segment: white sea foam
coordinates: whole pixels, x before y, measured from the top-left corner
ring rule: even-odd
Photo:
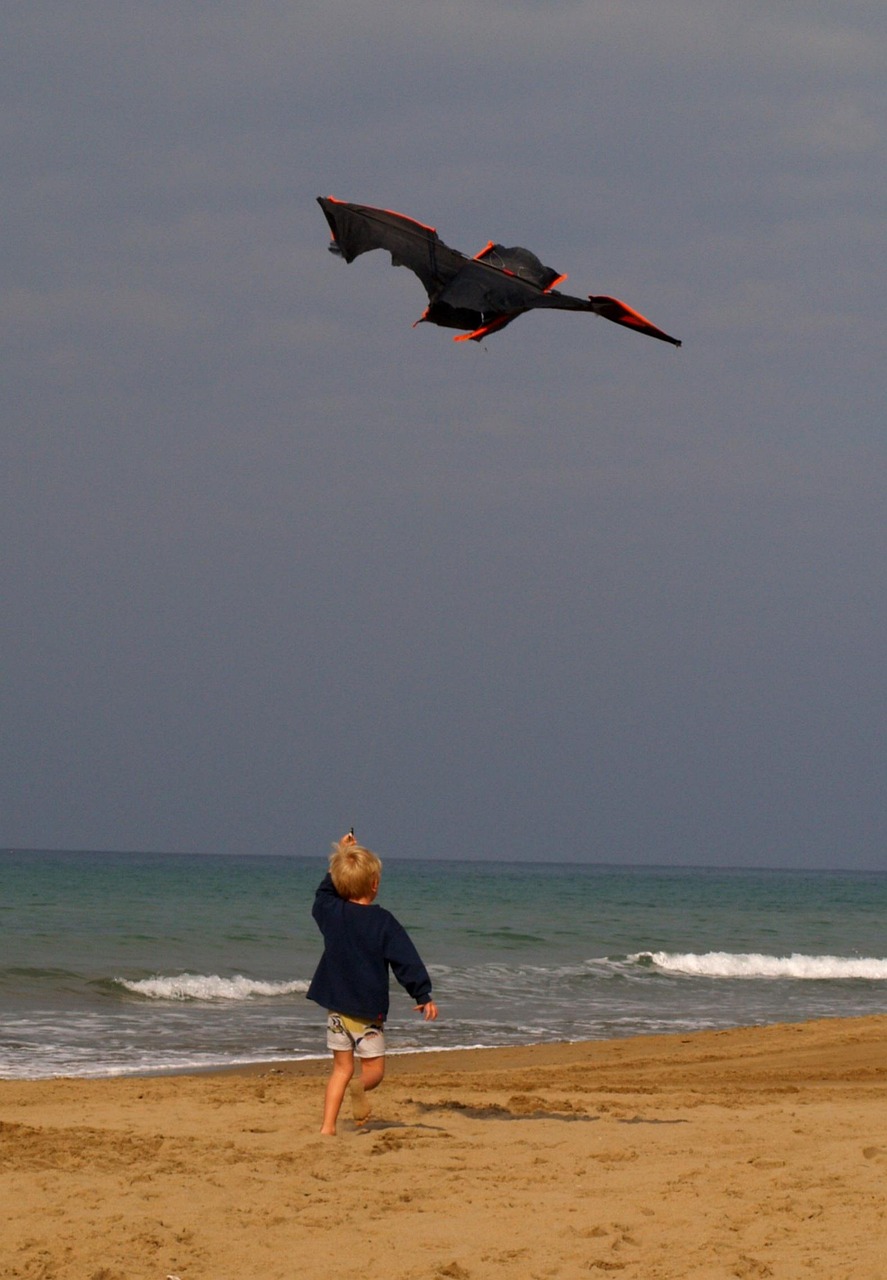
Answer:
[[[641,952],[629,958],[636,962],[645,962],[665,972],[719,979],[747,979],[775,978],[819,981],[857,979],[876,981],[887,981],[887,959],[822,955],[807,955],[795,953],[789,956],[774,956],[757,953],[744,953],[709,952],[704,954],[657,952]]]
[[[303,980],[279,981],[265,981],[253,979],[240,975],[225,978],[218,975],[184,974],[170,976],[156,975],[147,979],[131,980],[119,978],[114,980],[127,990],[148,999],[168,1001],[242,1001],[257,997],[278,997],[307,991],[308,983]]]

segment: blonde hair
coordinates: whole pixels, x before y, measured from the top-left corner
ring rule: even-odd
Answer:
[[[378,856],[369,850],[355,843],[340,843],[333,844],[329,862],[330,873],[337,893],[347,900],[359,899],[370,895],[381,876],[382,863]]]

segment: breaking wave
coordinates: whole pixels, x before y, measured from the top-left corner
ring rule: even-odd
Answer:
[[[704,954],[657,952],[640,952],[629,959],[668,973],[719,979],[786,979],[823,981],[851,979],[873,981],[887,981],[887,959],[794,954],[780,957],[756,953],[734,954],[723,952],[709,952]]]
[[[158,975],[140,980],[115,979],[115,983],[131,993],[150,1000],[219,1002],[224,1001],[243,1001],[259,997],[277,997],[306,992],[309,984],[303,980],[279,981],[262,981],[239,975],[229,977],[184,973],[173,976]]]

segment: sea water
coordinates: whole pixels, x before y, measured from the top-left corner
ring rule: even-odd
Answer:
[[[426,1025],[394,982],[388,1040],[394,1052],[597,1039],[887,1012],[887,962],[884,938],[887,874],[692,869],[486,862],[386,860],[380,899],[408,929],[431,972],[441,1018]],[[0,1077],[116,1076],[325,1056],[324,1013],[304,997],[322,946],[309,910],[326,861],[280,857],[0,851]]]

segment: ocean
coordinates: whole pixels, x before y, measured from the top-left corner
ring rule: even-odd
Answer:
[[[767,871],[487,862],[438,862],[386,859],[379,901],[406,925],[431,972],[440,1019],[423,1023],[395,983],[387,1038],[391,1052],[597,1039],[887,1013],[887,873]],[[322,947],[310,911],[315,888],[326,868],[325,858],[30,851],[0,853],[0,1078],[103,1077],[325,1057],[324,1014],[304,997]]]

